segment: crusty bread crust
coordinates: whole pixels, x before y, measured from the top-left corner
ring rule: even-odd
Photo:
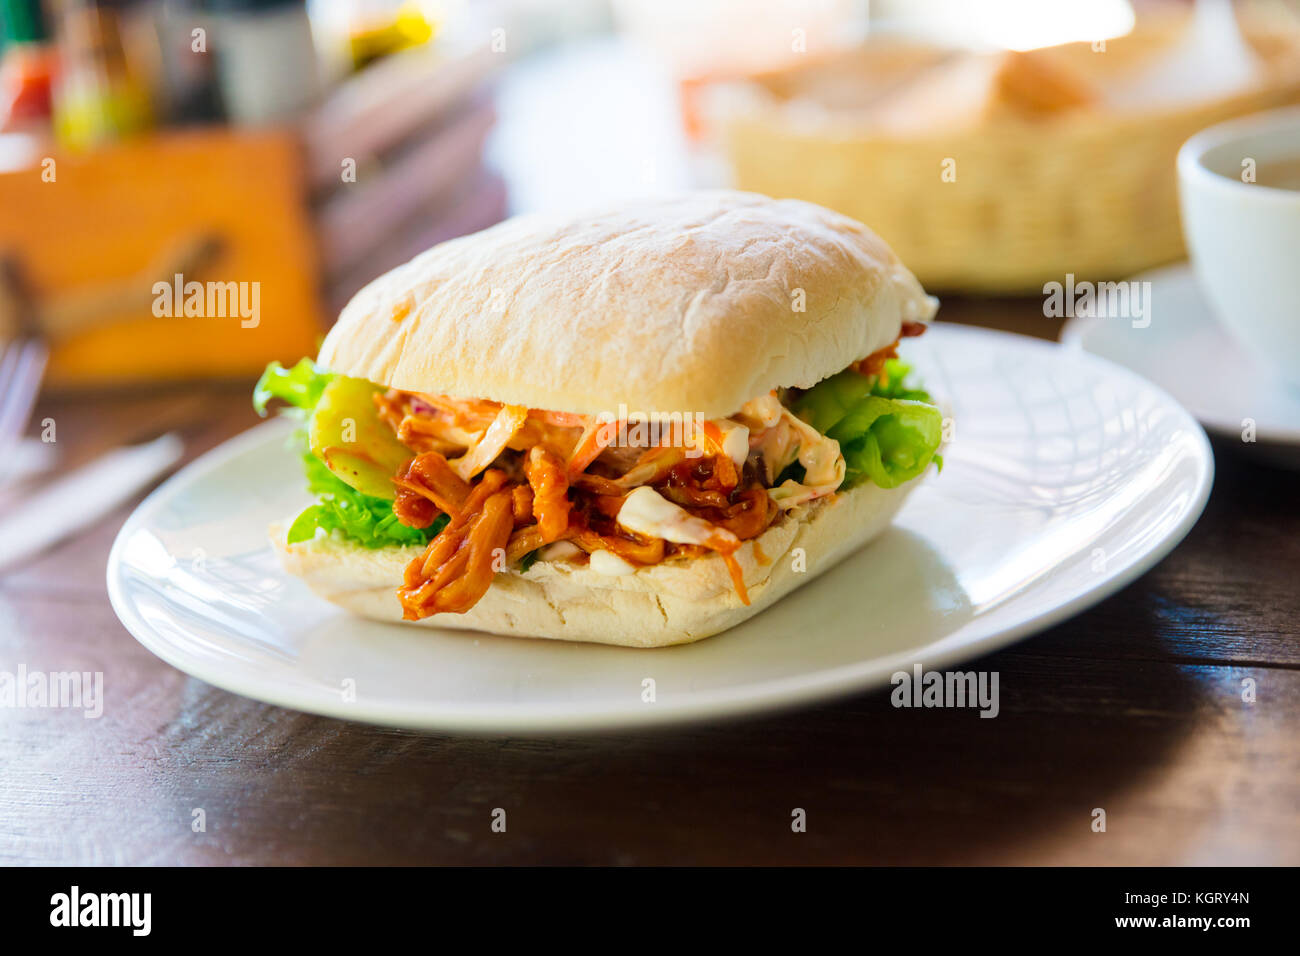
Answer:
[[[889,490],[867,483],[849,491],[787,512],[756,541],[765,561],[759,559],[752,540],[737,552],[751,600],[749,607],[739,602],[724,562],[718,556],[671,560],[621,576],[606,576],[572,563],[538,561],[525,574],[514,570],[499,573],[483,598],[466,614],[438,614],[417,623],[425,626],[638,647],[659,647],[696,641],[735,626],[821,573],[885,530],[919,479]],[[402,610],[395,593],[407,563],[421,551],[415,547],[368,550],[340,538],[320,536],[308,542],[286,545],[286,526],[273,525],[270,536],[286,570],[305,581],[319,595],[360,616],[383,621],[401,621]]]
[[[744,402],[780,386],[808,387],[897,339],[903,321],[929,321],[937,306],[883,241],[859,222],[813,204],[730,191],[705,191],[575,217],[525,216],[440,245],[375,280],[353,298],[322,345],[319,363],[334,371],[405,390],[438,393],[583,414],[618,413],[620,403],[631,415],[680,412],[712,418],[734,414]]]

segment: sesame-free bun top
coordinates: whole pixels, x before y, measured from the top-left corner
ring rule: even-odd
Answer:
[[[713,418],[733,414],[747,401],[780,386],[808,387],[896,340],[903,321],[929,321],[937,305],[883,241],[857,221],[810,203],[731,191],[707,191],[633,203],[573,216],[534,215],[515,218],[481,232],[440,244],[370,283],[350,301],[321,347],[319,363],[333,371],[401,389],[584,414],[617,413],[621,403],[630,415],[682,412]]]

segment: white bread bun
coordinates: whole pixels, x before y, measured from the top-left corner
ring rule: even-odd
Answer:
[[[808,387],[895,341],[903,321],[928,322],[937,306],[887,245],[861,223],[813,204],[732,191],[706,191],[629,205],[576,217],[525,216],[435,247],[370,283],[352,299],[321,347],[319,363],[336,372],[397,388],[591,415],[627,408],[632,416],[679,412],[713,418],[731,415],[747,401],[778,387]]]
[[[737,552],[751,601],[749,607],[740,603],[723,560],[716,556],[671,560],[621,576],[605,576],[579,564],[538,560],[525,574],[512,569],[498,574],[484,596],[465,614],[436,614],[417,623],[427,626],[638,647],[657,647],[696,641],[735,626],[826,570],[885,530],[919,478],[889,490],[867,482],[847,492],[787,511],[759,538],[745,542]],[[417,547],[368,550],[341,538],[321,535],[310,541],[287,545],[284,525],[271,527],[271,538],[287,571],[305,581],[318,595],[358,615],[381,621],[402,621],[402,610],[396,594],[406,564],[423,550]],[[756,559],[755,540],[766,562]]]

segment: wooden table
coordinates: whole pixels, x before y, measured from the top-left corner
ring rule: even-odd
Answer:
[[[722,725],[587,737],[471,739],[379,729],[286,711],[214,689],[152,658],[118,623],[106,599],[103,569],[112,539],[130,508],[0,581],[0,670],[102,670],[106,710],[98,721],[62,710],[0,710],[0,863],[263,864],[466,863],[677,863],[1088,864],[1300,863],[1300,645],[1300,504],[1296,475],[1250,463],[1237,448],[1217,447],[1218,475],[1208,510],[1183,544],[1154,570],[1090,612],[975,665],[1001,673],[1001,715],[984,721],[968,710],[895,710],[880,692],[817,709]],[[201,416],[205,424],[188,441],[194,455],[254,423],[246,388],[198,386],[162,394],[72,396],[45,400],[38,414],[55,417],[66,461],[77,462],[138,432],[161,415]],[[1058,327],[1033,302],[946,303],[943,316],[1054,337]],[[507,808],[508,833],[491,833],[491,812]],[[807,833],[790,832],[794,807],[807,810]],[[1092,810],[1107,810],[1107,832],[1092,832]],[[1246,677],[1257,682],[1257,702],[1241,699]],[[206,833],[191,831],[195,808],[206,813]]]

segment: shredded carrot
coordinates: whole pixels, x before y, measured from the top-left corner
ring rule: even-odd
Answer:
[[[725,561],[737,594],[744,605],[749,607],[750,601],[741,568],[732,551],[721,555]]]
[[[549,425],[560,427],[571,427],[586,428],[589,422],[588,416],[578,414],[534,409],[529,409],[529,416]]]
[[[587,425],[575,450],[567,465],[568,474],[572,477],[583,472],[616,437],[618,427],[616,422],[593,422]]]

